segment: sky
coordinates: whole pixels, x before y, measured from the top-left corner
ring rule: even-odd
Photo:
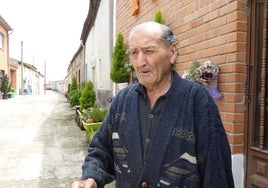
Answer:
[[[0,0],[0,14],[13,30],[9,36],[10,46],[10,57],[19,60],[23,59],[23,62],[34,65],[41,73],[45,75],[47,81],[52,81],[63,80],[67,74],[67,69],[74,55],[80,47],[80,39],[84,22],[86,19],[89,7],[89,0]],[[23,45],[21,47],[21,40]]]

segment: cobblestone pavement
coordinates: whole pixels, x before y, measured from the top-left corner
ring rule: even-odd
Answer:
[[[65,188],[69,187],[74,180],[80,179],[81,173],[81,166],[87,151],[87,144],[85,140],[85,131],[81,131],[75,122],[75,111],[72,109],[64,96],[55,92],[47,91],[45,95],[35,96],[19,96],[6,100],[0,100],[0,188]],[[115,186],[112,184],[106,187],[111,188]]]

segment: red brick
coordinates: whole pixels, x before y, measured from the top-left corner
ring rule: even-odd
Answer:
[[[235,113],[226,113],[225,116],[225,121],[229,122],[235,125],[236,124],[241,123],[239,124],[244,123],[244,116],[241,112],[241,114]]]
[[[225,82],[228,83],[240,83],[245,84],[245,75],[243,74],[227,74]]]
[[[233,1],[233,2],[227,4],[221,8],[220,9],[220,16],[223,16],[238,9],[238,5],[239,6],[237,1]]]
[[[222,26],[227,24],[227,18],[225,17],[220,17],[216,19],[211,21],[210,24],[210,29],[218,28]]]
[[[244,139],[244,134],[228,134],[227,136],[230,144],[242,144]]]
[[[228,22],[239,21],[246,21],[247,17],[246,13],[241,11],[235,11],[227,15]]]
[[[206,40],[217,37],[218,35],[219,37],[219,30],[217,29],[213,29],[215,30],[211,30],[205,33],[204,34],[204,40]]]
[[[244,73],[245,69],[245,65],[240,63],[239,64],[237,63],[231,63],[229,64],[222,64],[220,67],[220,72],[223,73]]]
[[[243,113],[244,111],[244,105],[242,104],[225,103],[224,103],[217,103],[220,111],[222,112],[235,113]]]
[[[218,55],[219,53],[219,48],[211,48],[204,50],[202,53],[204,58],[207,58]]]
[[[211,46],[210,45],[209,41],[203,41],[197,44],[196,45],[196,51],[199,51],[207,49]]]
[[[213,47],[226,44],[227,42],[227,37],[225,36],[220,36],[215,38],[214,38],[210,40],[210,47]]]
[[[209,22],[212,20],[214,20],[219,17],[219,10],[215,10],[208,13],[208,14],[204,16],[204,20],[203,21],[204,23]]]
[[[246,38],[247,40],[246,36],[247,37],[245,32],[235,32],[228,34],[227,39],[228,43],[233,42],[242,42],[246,43]]]
[[[241,124],[237,125],[231,124],[233,123],[224,122],[224,127],[227,133],[228,132],[229,134],[240,133],[244,133],[244,125]]]
[[[238,52],[240,53],[236,52],[232,52],[234,53],[228,53],[227,56],[226,62],[231,63],[238,63],[243,62],[243,64],[246,60],[246,52]]]
[[[233,154],[243,153],[244,152],[243,145],[244,144],[239,144],[235,145],[231,144],[230,147],[232,155]]]
[[[229,93],[225,94],[225,102],[240,103],[244,103],[245,99],[245,96],[239,93]]]

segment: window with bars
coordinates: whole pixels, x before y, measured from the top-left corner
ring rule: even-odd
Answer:
[[[253,97],[254,96],[255,103],[253,107],[253,121],[252,119],[253,125],[253,147],[263,150],[268,150],[268,73],[267,50],[267,16],[267,12],[264,12],[264,1],[256,1],[255,29],[254,36],[255,39],[254,44],[254,70],[252,77],[255,77],[254,82],[255,87],[251,87],[255,90]]]

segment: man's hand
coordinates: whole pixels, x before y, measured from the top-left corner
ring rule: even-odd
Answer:
[[[97,184],[94,179],[90,178],[89,179],[80,181],[76,181],[72,183],[71,188],[97,188]]]

